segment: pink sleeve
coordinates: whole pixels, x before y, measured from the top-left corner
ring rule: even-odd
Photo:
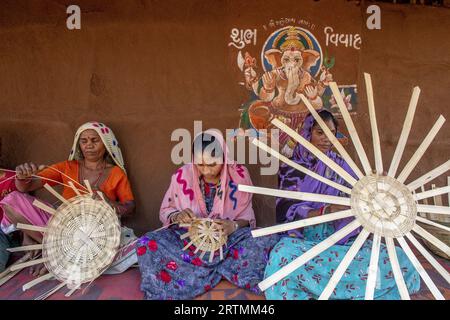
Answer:
[[[164,226],[166,226],[170,224],[170,215],[175,212],[178,212],[179,210],[176,205],[176,187],[175,175],[173,175],[171,181],[171,183],[168,190],[167,190],[162,202],[160,209],[160,214],[159,212],[160,219]]]

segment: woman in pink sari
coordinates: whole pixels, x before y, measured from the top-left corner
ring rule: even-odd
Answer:
[[[141,290],[145,292],[145,299],[191,299],[213,288],[223,278],[242,288],[261,294],[257,285],[263,278],[264,269],[271,249],[278,240],[278,236],[258,238],[253,238],[250,231],[255,225],[255,218],[252,206],[252,194],[237,191],[238,184],[252,185],[247,168],[228,161],[226,146],[220,133],[209,129],[195,138],[194,145],[193,162],[178,169],[172,177],[171,183],[162,203],[160,211],[160,219],[167,228],[157,231],[150,232],[138,240],[137,251],[139,265],[142,276]],[[200,258],[201,251],[195,252],[196,248],[193,244],[184,252],[183,248],[190,242],[186,239],[182,240],[180,236],[187,232],[186,228],[179,227],[177,223],[189,223],[193,217],[213,219],[221,224],[228,237],[227,244],[224,248],[223,261],[217,251],[211,263],[207,254],[205,259]]]
[[[14,173],[4,171],[0,169],[0,201],[8,194],[16,190],[14,179]],[[4,233],[0,227],[0,273],[4,270],[8,261],[9,257],[9,253],[6,249],[12,246],[12,237]],[[3,210],[0,205],[0,221],[2,220],[3,214]]]

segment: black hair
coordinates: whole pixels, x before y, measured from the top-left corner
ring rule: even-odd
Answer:
[[[332,121],[335,127],[337,133],[338,127],[338,123],[336,119],[332,114],[332,113],[324,109],[319,112],[318,113],[324,122]],[[313,128],[317,126],[319,126],[316,120],[314,120],[312,127]]]
[[[211,147],[209,148],[212,148],[210,156],[213,157],[218,157],[222,156],[223,158],[223,151],[222,147],[220,143],[216,137],[207,133],[202,133],[196,137],[193,143],[192,153],[194,154],[199,152],[200,151],[203,153],[207,147],[213,144],[215,145]]]

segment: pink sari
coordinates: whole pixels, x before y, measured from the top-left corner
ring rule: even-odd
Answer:
[[[252,205],[252,194],[238,191],[237,188],[239,184],[252,185],[248,171],[245,167],[227,159],[228,152],[225,144],[222,135],[213,130],[209,130],[204,132],[215,137],[222,147],[224,151],[224,165],[221,173],[220,182],[220,187],[215,198],[211,212],[208,214],[202,192],[200,188],[199,181],[200,176],[196,167],[193,163],[187,164],[177,170],[172,176],[170,185],[164,197],[160,210],[160,219],[165,227],[169,224],[169,217],[172,213],[190,208],[198,217],[237,220],[245,220],[249,221],[251,227],[255,227],[255,217]]]

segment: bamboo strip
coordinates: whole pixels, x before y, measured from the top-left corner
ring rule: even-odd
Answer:
[[[404,279],[400,267],[395,249],[394,241],[393,238],[389,237],[385,237],[387,249],[392,268],[392,269],[397,286],[402,300],[410,300],[410,298],[408,290],[404,281]]]
[[[302,228],[308,226],[315,225],[319,224],[349,217],[354,216],[351,209],[347,210],[341,211],[324,215],[306,219],[299,220],[283,224],[273,226],[259,229],[252,230],[252,237],[259,237],[277,233],[295,229]]]
[[[414,199],[418,201],[426,198],[435,197],[436,195],[440,195],[445,193],[450,192],[450,186],[445,186],[447,187],[435,188],[433,189],[428,191],[415,194]],[[440,204],[435,202],[435,204],[438,205],[442,205],[442,203]]]
[[[53,208],[40,201],[36,199],[35,199],[32,204],[36,207],[39,208],[52,215],[54,215],[56,214],[56,210]]]
[[[450,207],[450,191],[448,194],[448,204]],[[448,176],[447,179],[447,183],[450,187],[450,176]]]
[[[420,212],[433,213],[438,214],[442,214],[449,215],[450,213],[450,207],[442,206],[426,205],[418,204],[417,207],[417,211]]]
[[[35,300],[44,300],[46,299],[58,291],[63,287],[65,286],[65,283],[63,282],[59,284],[52,289],[41,295],[34,299]]]
[[[413,91],[406,116],[403,125],[402,131],[393,157],[388,172],[388,176],[395,177],[397,170],[405,148],[409,135],[411,129],[414,116],[419,97],[420,93],[420,88],[416,86]]]
[[[434,204],[434,205],[441,206],[442,206],[442,199],[441,197],[437,197],[437,195],[439,195],[442,193],[438,193],[433,196]],[[436,188],[436,186],[437,185],[433,184],[431,186],[431,191],[438,190],[443,189],[441,188]],[[446,189],[450,190],[450,187],[444,187],[442,188],[448,188]],[[447,192],[446,190],[444,193]]]
[[[186,233],[180,236],[181,241],[182,240],[190,236],[189,232],[186,232]]]
[[[25,268],[31,266],[46,262],[48,260],[45,258],[41,258],[39,259],[38,259],[22,263],[12,266],[10,270],[13,271]]]
[[[53,195],[63,203],[69,204],[69,202],[61,195],[55,190],[47,183],[45,183],[44,186],[45,190],[46,189]]]
[[[21,269],[17,270],[8,272],[6,276],[2,277],[0,277],[0,287],[11,279],[21,271]]]
[[[449,160],[432,170],[428,172],[412,182],[407,185],[408,188],[412,191],[417,189],[421,186],[426,184],[447,171],[450,170],[450,160]]]
[[[403,237],[398,237],[397,240],[405,253],[408,257],[411,262],[420,275],[423,280],[435,298],[435,299],[440,300],[445,300],[445,298],[444,297],[423,267],[412,251]]]
[[[450,247],[448,246],[443,242],[434,236],[418,225],[416,224],[413,228],[412,230],[422,237],[430,242],[439,249],[449,256],[450,256]]]
[[[328,179],[323,177],[320,175],[300,165],[289,159],[267,145],[256,138],[255,137],[252,141],[253,144],[263,150],[269,153],[273,156],[281,161],[297,170],[310,176],[315,179],[324,183],[336,189],[348,194],[351,194],[351,189]]]
[[[365,300],[374,300],[374,295],[376,284],[378,269],[378,265],[380,249],[381,241],[381,236],[377,234],[374,234],[373,239],[369,268],[368,273],[368,277],[366,285],[365,296]]]
[[[35,250],[42,250],[43,246],[42,244],[34,244],[36,245],[18,246],[20,247],[7,248],[6,250],[10,252],[30,251]]]
[[[369,114],[371,127],[373,144],[374,152],[375,164],[376,170],[379,175],[383,174],[383,163],[382,158],[380,141],[378,129],[375,109],[373,91],[371,75],[367,73],[364,73],[368,103]]]
[[[372,174],[372,170],[370,164],[359,137],[350,115],[339,91],[338,85],[334,82],[330,82],[330,87],[332,91],[339,108],[342,116],[346,125],[351,138],[360,160],[363,166],[366,175]]]
[[[74,192],[75,192],[77,196],[81,196],[81,194],[79,190],[77,189],[79,188],[76,188],[72,181],[69,181],[68,183],[71,187]]]
[[[343,228],[339,230],[332,235],[313,247],[303,254],[258,284],[258,285],[263,292],[276,283],[281,280],[313,258],[330,247],[343,238],[349,234],[357,228],[361,226],[359,222],[355,220],[350,223]]]
[[[54,277],[53,276],[51,273],[48,273],[31,281],[23,285],[22,290],[25,291],[42,282],[48,280],[49,280]]]
[[[450,283],[450,275],[444,267],[423,247],[411,233],[406,234],[406,236],[418,250],[428,261],[436,270],[447,282],[449,285]]]
[[[446,226],[434,222],[419,216],[418,217],[417,215],[416,220],[421,222],[425,224],[431,225],[446,231],[449,232],[450,232],[450,228]]]
[[[267,188],[251,186],[239,184],[237,189],[242,192],[254,193],[259,194],[292,199],[295,199],[303,201],[308,201],[324,203],[335,204],[339,205],[350,206],[350,198],[309,193],[300,192]]]
[[[444,123],[445,119],[441,114],[440,116],[433,126],[432,128],[422,142],[419,147],[406,165],[400,174],[397,179],[400,183],[404,183],[423,155],[433,140]]]
[[[316,147],[296,132],[279,120],[275,118],[270,122],[274,125],[294,139],[296,141],[302,145],[309,151],[325,164],[339,175],[345,180],[352,186],[356,183],[356,179],[354,178],[335,162],[329,158],[322,152]]]
[[[353,243],[340,263],[335,271],[324,289],[318,299],[319,300],[328,300],[332,293],[335,288],[341,279],[344,273],[348,268],[350,264],[366,240],[370,233],[365,229],[363,229]]]
[[[85,187],[76,180],[72,178],[68,175],[52,166],[45,166],[45,167],[57,172],[68,179],[69,181],[69,185],[73,184],[74,181],[77,185],[78,185],[85,189],[85,190],[82,191],[85,192],[88,190]]]
[[[360,179],[365,176],[336,137],[331,131],[317,112],[306,97],[302,94],[300,94],[301,99],[307,107],[310,112],[313,116],[315,120],[320,126],[330,141],[336,149],[346,162],[352,169],[358,177]]]
[[[25,262],[31,259],[32,258],[32,254],[29,252],[28,252],[18,260],[11,265],[2,272],[0,274],[0,279],[2,279],[7,276],[8,276],[11,271],[11,267],[18,264]]]
[[[26,224],[18,223],[16,227],[17,229],[24,230],[35,231],[43,233],[47,232],[47,228],[45,227],[38,226]]]
[[[94,194],[91,186],[89,182],[90,181],[86,179],[85,178],[84,183],[86,186],[89,192],[89,194],[93,195]]]
[[[68,291],[65,295],[65,297],[70,297],[76,290],[80,288],[80,286],[77,286],[73,288]]]

